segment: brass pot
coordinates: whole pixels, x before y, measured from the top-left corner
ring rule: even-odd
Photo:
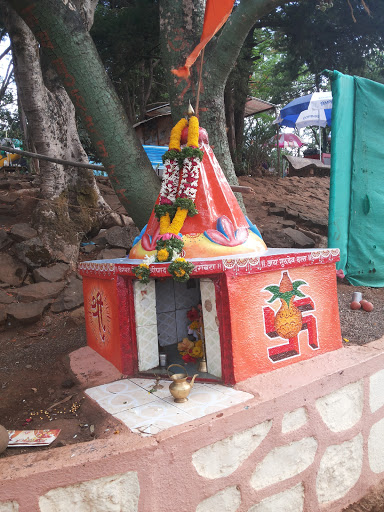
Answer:
[[[169,377],[174,381],[170,384],[169,389],[171,394],[174,398],[174,402],[178,403],[182,403],[188,401],[188,396],[194,384],[194,380],[198,374],[195,374],[190,382],[187,381],[188,375],[184,367],[180,365],[176,364],[172,364],[167,369]],[[172,374],[171,376],[169,373],[169,369],[174,366],[182,368],[184,373]]]

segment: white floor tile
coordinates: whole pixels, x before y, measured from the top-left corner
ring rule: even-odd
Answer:
[[[171,381],[167,380],[145,379],[133,378],[135,379],[125,379],[89,389],[85,392],[108,412],[128,426],[132,431],[143,436],[154,435],[167,428],[189,422],[206,415],[214,413],[252,398],[253,395],[218,384],[204,383],[195,383],[186,403],[175,403],[170,393],[169,388]]]

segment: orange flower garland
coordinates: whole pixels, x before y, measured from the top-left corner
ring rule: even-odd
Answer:
[[[169,146],[169,151],[173,150],[180,151],[181,147],[180,149],[181,134],[184,128],[188,125],[188,121],[184,118],[182,118],[173,128],[171,131]]]
[[[198,148],[199,130],[199,122],[197,117],[196,116],[192,116],[189,121],[188,130],[187,146],[190,147]]]

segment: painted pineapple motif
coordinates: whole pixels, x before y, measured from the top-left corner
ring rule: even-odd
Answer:
[[[272,298],[267,302],[271,303],[278,299],[281,301],[281,306],[279,310],[275,315],[274,324],[276,332],[281,338],[290,339],[296,336],[300,331],[302,327],[302,315],[299,309],[294,304],[295,297],[306,297],[298,288],[302,285],[307,285],[306,281],[300,280],[292,282],[287,272],[283,272],[283,275],[279,285],[270,285],[264,289],[272,293]]]

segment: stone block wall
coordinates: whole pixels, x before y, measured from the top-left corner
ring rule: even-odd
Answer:
[[[182,512],[336,512],[363,497],[370,488],[384,479],[384,338],[362,347],[352,346],[266,374],[260,375],[238,384],[237,388],[253,394],[253,399],[222,411],[162,432],[156,436],[143,437],[130,433],[103,440],[33,453],[0,460],[0,512],[168,512],[173,509]]]

